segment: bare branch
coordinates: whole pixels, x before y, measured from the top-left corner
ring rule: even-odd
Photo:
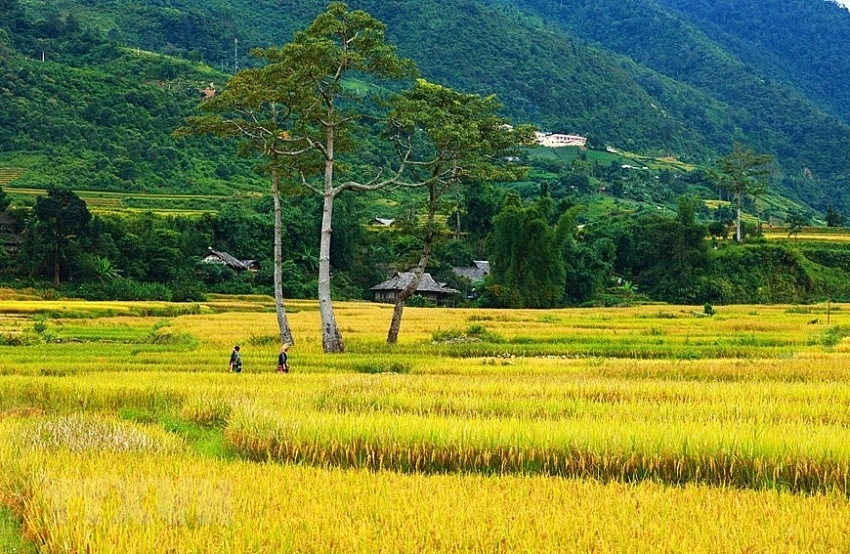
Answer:
[[[306,177],[303,171],[300,171],[299,173],[302,186],[314,193],[318,195],[322,195],[323,191],[316,187],[311,184]]]

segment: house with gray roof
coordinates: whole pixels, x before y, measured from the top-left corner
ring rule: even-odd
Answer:
[[[375,295],[374,302],[379,302],[394,303],[399,292],[412,282],[414,278],[414,272],[395,272],[389,279],[371,288]],[[460,291],[436,282],[429,273],[424,273],[416,290],[416,294],[434,302],[439,302],[459,293]]]
[[[453,272],[458,276],[466,278],[473,282],[483,281],[490,272],[490,266],[489,261],[477,260],[473,262],[473,267],[454,267]]]
[[[238,274],[245,270],[255,272],[259,270],[259,263],[255,260],[240,260],[226,252],[216,250],[208,246],[208,253],[200,260],[205,263],[224,265],[228,267]]]

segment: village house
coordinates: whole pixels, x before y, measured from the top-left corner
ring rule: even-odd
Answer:
[[[390,218],[383,218],[376,216],[370,223],[371,225],[381,227],[388,227],[392,226],[395,220]]]
[[[259,263],[255,260],[240,260],[225,252],[216,250],[209,246],[208,253],[200,260],[205,263],[224,265],[230,268],[237,274],[246,271],[257,272],[259,269]]]
[[[376,302],[394,303],[400,291],[401,291],[414,280],[414,272],[395,272],[389,279],[371,288],[375,295],[374,300]],[[460,292],[435,281],[429,273],[424,273],[416,290],[416,294],[434,302],[440,302]]]
[[[15,217],[7,212],[0,212],[0,240],[2,240],[3,248],[11,255],[16,255],[23,245],[24,241],[23,230],[23,223]]]
[[[453,273],[458,276],[465,278],[472,282],[478,282],[483,281],[490,272],[490,266],[489,261],[479,260],[475,260],[472,267],[453,267]]]

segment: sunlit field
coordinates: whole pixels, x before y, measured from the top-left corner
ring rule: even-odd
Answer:
[[[763,230],[763,237],[768,240],[781,240],[799,242],[821,242],[846,243],[850,242],[850,235],[844,227],[831,228],[819,227],[806,227],[793,234],[788,228],[776,227],[774,228],[768,228]]]
[[[287,311],[297,342],[290,351],[291,374],[274,372],[279,341],[272,300],[264,297],[221,297],[197,304],[54,301],[17,297],[0,303],[0,552],[850,552],[850,546],[850,328],[850,305],[716,306],[711,317],[701,307],[658,305],[618,308],[536,311],[407,308],[398,346],[384,344],[393,307],[368,303],[339,303],[336,310],[346,344],[345,354],[323,355],[316,302],[288,302]],[[228,356],[236,343],[243,349],[244,373],[227,373]]]

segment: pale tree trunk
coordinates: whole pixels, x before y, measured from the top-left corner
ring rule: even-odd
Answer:
[[[344,343],[336,321],[332,303],[330,277],[330,248],[332,229],[331,223],[332,219],[334,198],[332,194],[324,195],[319,260],[318,295],[322,329],[322,339],[323,351],[327,353],[336,353],[344,351]]]
[[[741,243],[743,238],[742,231],[742,206],[741,193],[737,193],[737,206],[736,229],[736,242]]]
[[[59,286],[60,282],[60,262],[59,258],[60,254],[60,250],[58,240],[54,245],[54,284]]]
[[[421,281],[422,276],[428,263],[432,246],[436,233],[434,229],[434,220],[435,192],[432,186],[430,192],[429,210],[426,231],[424,241],[423,253],[417,266],[414,271],[414,278],[406,287],[397,294],[390,326],[387,339],[387,344],[396,344],[400,330],[401,321],[406,302],[416,291]]]
[[[456,217],[455,240],[461,240],[461,208],[460,201],[458,198],[456,213]]]
[[[328,353],[340,353],[344,351],[344,343],[334,313],[331,294],[330,257],[332,229],[333,205],[336,194],[333,188],[334,146],[333,127],[328,125],[326,136],[326,156],[324,182],[323,207],[320,241],[318,291],[319,308],[321,319],[323,352]]]
[[[288,322],[285,310],[282,289],[282,229],[280,196],[279,177],[276,171],[272,171],[272,193],[274,204],[274,286],[276,315],[282,344],[294,344],[294,340]]]

